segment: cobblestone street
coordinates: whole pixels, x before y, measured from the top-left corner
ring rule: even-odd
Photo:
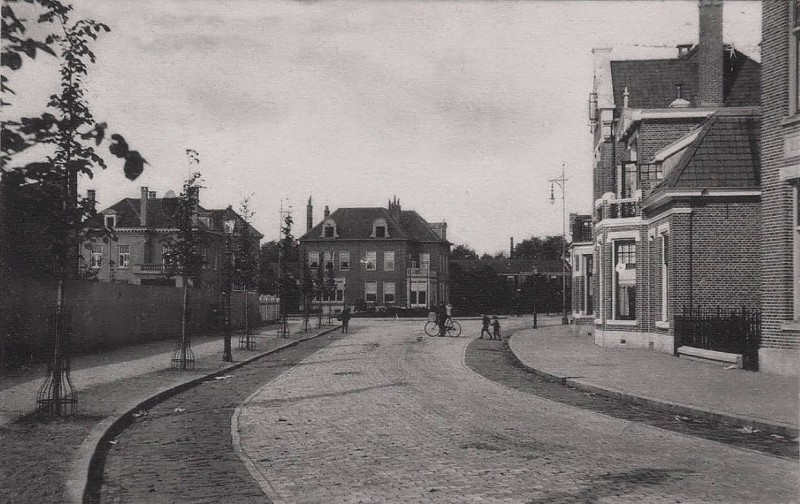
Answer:
[[[108,456],[101,497],[103,502],[265,502],[264,493],[275,503],[480,502],[500,503],[665,502],[795,502],[797,460],[771,456],[601,413],[538,397],[535,391],[513,389],[483,377],[467,367],[466,350],[472,338],[431,338],[424,336],[420,321],[354,321],[350,336],[323,336],[244,367],[227,379],[210,382],[171,398],[145,414],[117,438]],[[477,331],[477,322],[464,321],[465,336]],[[501,343],[486,341],[477,346],[485,350]],[[504,326],[514,327],[512,318]]]

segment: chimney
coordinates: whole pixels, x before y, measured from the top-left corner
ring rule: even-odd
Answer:
[[[400,215],[401,209],[400,201],[395,195],[392,200],[390,200],[388,205],[388,209],[393,218],[398,219]]]
[[[330,211],[328,205],[325,205],[324,212],[324,218],[328,218],[330,214]]]
[[[700,106],[722,106],[723,99],[723,0],[699,0],[699,37],[698,60],[698,93]]]
[[[148,195],[148,199],[156,199],[156,192],[154,191],[149,191]]]
[[[308,200],[307,207],[307,232],[308,232],[312,229],[313,225],[313,210],[312,199],[310,195]]]
[[[694,44],[678,44],[677,46],[678,54],[678,58],[682,59],[687,57],[693,45]]]
[[[147,224],[147,206],[149,194],[148,187],[141,187],[140,212],[140,225],[145,228]]]
[[[627,85],[624,89],[623,96],[623,108],[628,108],[629,106],[629,99],[630,95]]]
[[[509,259],[514,257],[514,240],[512,236],[510,239]]]

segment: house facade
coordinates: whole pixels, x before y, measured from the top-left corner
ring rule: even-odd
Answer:
[[[333,299],[316,301],[332,305],[337,313],[345,306],[352,306],[362,302],[369,306],[378,306],[405,308],[429,308],[448,300],[449,243],[446,236],[447,223],[428,223],[416,212],[402,209],[396,197],[386,208],[340,208],[331,213],[326,206],[322,221],[313,226],[312,208],[309,200],[306,234],[299,239],[302,253],[311,275],[332,275],[337,286]]]
[[[570,322],[576,335],[593,336],[594,327],[596,298],[594,276],[594,248],[592,230],[592,215],[570,214],[570,220],[571,240],[569,248],[569,255],[571,267],[571,311]]]
[[[115,239],[88,241],[82,249],[83,267],[100,281],[147,285],[167,285],[180,286],[181,279],[166,277],[167,270],[164,259],[165,242],[168,238],[176,236],[178,231],[173,217],[178,205],[178,197],[157,198],[156,193],[142,186],[140,198],[126,198],[98,213],[98,224],[113,232]],[[221,291],[227,279],[227,271],[224,266],[228,251],[234,258],[239,233],[246,226],[250,226],[249,232],[252,240],[252,252],[257,255],[262,234],[248,224],[231,208],[210,210],[197,206],[196,229],[202,238],[204,262],[199,277],[192,279],[192,286]],[[225,220],[234,221],[234,226],[230,236],[226,235]],[[94,193],[90,193],[89,198],[94,200]]]
[[[766,0],[762,4],[762,121],[761,126],[762,148],[762,212],[760,277],[761,282],[762,341],[759,353],[760,370],[797,376],[800,363],[798,351],[800,347],[800,194],[797,187],[800,182],[800,1]]]
[[[682,316],[695,310],[755,310],[758,306],[758,264],[760,208],[760,65],[743,53],[722,43],[722,1],[700,0],[700,34],[698,44],[677,46],[675,58],[644,60],[615,60],[612,49],[595,49],[595,87],[590,96],[590,119],[594,141],[594,211],[591,243],[575,243],[573,253],[583,265],[573,273],[587,272],[586,259],[591,261],[593,292],[591,308],[578,300],[579,316],[594,318],[594,341],[601,346],[647,348],[674,354],[683,345],[675,333],[676,314]]]

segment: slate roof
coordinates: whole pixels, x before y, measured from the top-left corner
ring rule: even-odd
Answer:
[[[676,98],[676,84],[682,84],[682,97],[690,102],[693,107],[699,106],[698,95],[698,52],[696,46],[684,57],[670,59],[610,61],[615,105],[622,107],[624,90],[627,86],[629,93],[629,107],[646,109],[659,108],[667,108]],[[723,98],[724,105],[732,107],[755,106],[760,104],[760,64],[738,50],[724,49]]]
[[[96,224],[102,226],[102,214],[111,210],[116,213],[116,228],[152,228],[167,229],[176,227],[173,216],[177,209],[179,198],[151,198],[147,200],[147,222],[145,227],[140,224],[141,198],[125,198],[98,213]],[[208,210],[200,206],[197,211],[201,215],[205,214],[211,217],[211,226],[206,226],[202,221],[198,221],[197,226],[204,231],[223,232],[224,228],[223,222],[229,212],[233,213],[239,221],[237,226],[244,222],[235,211],[228,209],[216,209]],[[254,237],[263,238],[263,235],[250,225]]]
[[[329,214],[336,224],[337,239],[372,239],[373,223],[377,218],[384,218],[387,224],[388,239],[399,239],[423,241],[443,241],[431,229],[429,224],[416,211],[400,211],[396,219],[388,209],[380,207],[364,207],[360,208],[340,208]],[[321,239],[323,220],[300,238],[301,242]]]
[[[667,160],[671,166],[664,179],[652,190],[651,195],[667,189],[738,188],[759,188],[760,182],[759,118],[752,116],[730,116],[715,114],[710,117],[698,127],[699,133],[693,142]]]
[[[539,274],[553,275],[562,273],[562,264],[559,260],[545,259],[540,260],[526,259],[465,259],[461,260],[452,260],[450,264],[457,265],[464,271],[475,271],[489,266],[496,273],[500,275],[517,275],[521,273],[530,273],[536,268]],[[569,263],[567,264],[566,271],[570,271]]]

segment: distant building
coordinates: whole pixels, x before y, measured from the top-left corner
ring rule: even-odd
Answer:
[[[761,281],[762,343],[759,352],[759,369],[775,373],[797,375],[800,367],[800,244],[800,143],[800,9],[797,1],[767,0],[762,3],[762,36],[761,51],[762,59],[761,188],[761,268],[751,267],[759,274]]]
[[[594,138],[594,193],[593,262],[595,342],[604,346],[649,348],[675,354],[682,343],[676,332],[676,316],[695,317],[688,310],[720,310],[724,315],[743,307],[751,311],[758,307],[759,268],[760,176],[759,137],[760,65],[743,53],[722,43],[722,1],[701,0],[699,44],[679,46],[675,58],[654,60],[614,60],[610,49],[595,50],[595,88],[590,97],[590,121]],[[711,350],[728,350],[731,342],[709,337]]]
[[[594,280],[594,248],[592,232],[592,215],[570,214],[571,242],[569,248],[569,254],[571,266],[572,322],[576,330],[585,335],[593,334],[594,318],[595,293]]]
[[[178,197],[157,198],[156,193],[142,186],[140,198],[125,198],[98,213],[98,224],[112,231],[117,239],[106,242],[99,240],[86,243],[82,250],[84,267],[99,280],[138,284],[178,285],[181,279],[167,278],[163,255],[165,239],[176,236],[178,231],[174,217],[178,204]],[[197,206],[196,230],[201,234],[205,245],[202,251],[205,261],[199,278],[192,279],[193,284],[198,287],[220,290],[226,280],[224,266],[226,250],[226,237],[224,222],[229,219],[235,219],[231,248],[235,251],[237,235],[244,226],[249,226],[253,242],[252,253],[258,255],[259,243],[263,235],[248,224],[232,208],[211,210]],[[89,196],[94,199],[94,192]]]
[[[361,303],[377,307],[429,308],[448,299],[449,242],[446,235],[447,223],[429,223],[413,210],[402,210],[399,200],[395,198],[387,207],[341,208],[331,213],[326,205],[322,221],[309,229],[300,239],[301,250],[311,274],[315,276],[320,269],[332,272],[336,285],[336,291],[332,300],[317,300],[333,303],[337,312],[344,306],[351,306]],[[312,224],[312,207],[310,199],[307,211],[307,226]]]

